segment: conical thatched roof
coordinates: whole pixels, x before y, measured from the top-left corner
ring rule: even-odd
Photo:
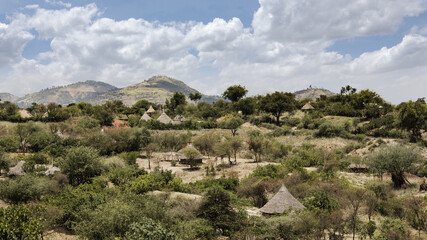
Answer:
[[[302,110],[311,110],[316,109],[309,103],[311,102],[307,102],[302,108]]]
[[[165,124],[171,123],[173,122],[171,118],[164,112],[159,116],[159,118],[157,120]]]
[[[150,105],[149,109],[145,112],[147,113],[154,113],[155,112],[154,108]]]
[[[287,189],[284,183],[278,192],[278,193],[260,209],[261,212],[267,214],[280,214],[287,210],[291,209],[289,208],[296,209],[304,209],[305,207],[296,199],[295,199]]]
[[[8,175],[21,176],[25,175],[25,174],[22,167],[23,167],[23,166],[25,162],[25,161],[22,160],[18,162],[15,166],[10,168],[8,174]]]
[[[144,113],[140,119],[140,121],[148,121],[152,118],[146,113]]]
[[[173,120],[174,125],[175,124],[179,124],[187,120],[186,119],[185,117],[181,115],[177,115]]]

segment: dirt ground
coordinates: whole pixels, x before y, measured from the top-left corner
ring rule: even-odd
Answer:
[[[195,182],[203,179],[206,175],[206,171],[205,167],[213,165],[215,168],[221,164],[228,165],[228,159],[222,160],[213,158],[203,160],[203,165],[201,165],[199,169],[195,170],[190,170],[188,165],[183,165],[177,164],[176,166],[172,166],[170,161],[162,161],[162,154],[156,153],[154,158],[151,159],[151,169],[148,169],[148,160],[146,159],[138,158],[137,161],[138,166],[150,172],[154,170],[155,167],[159,167],[165,170],[171,170],[175,175],[177,177],[182,179],[184,183]],[[257,166],[264,166],[270,164],[275,164],[277,163],[264,162],[256,163],[251,159],[237,158],[237,164],[226,168],[222,168],[222,170],[218,172],[215,177],[220,178],[221,176],[232,177],[237,177],[241,179],[247,176],[253,172]]]

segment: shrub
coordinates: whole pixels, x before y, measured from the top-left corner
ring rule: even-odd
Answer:
[[[4,200],[11,203],[24,203],[35,200],[40,200],[41,196],[47,193],[54,191],[55,185],[53,182],[48,180],[44,178],[38,178],[34,176],[30,175],[19,177],[5,181],[0,181],[0,197]]]
[[[84,129],[91,129],[95,128],[100,127],[100,121],[97,119],[92,118],[85,116],[83,117],[81,117],[78,122],[78,126]]]
[[[30,206],[24,205],[12,205],[5,208],[0,208],[0,239],[42,239],[43,235],[43,219],[39,215],[44,211],[39,207]]]
[[[178,239],[173,232],[167,230],[159,223],[149,218],[144,217],[138,222],[133,223],[129,226],[129,230],[125,234],[125,239],[128,240],[153,239],[151,240],[171,240]]]
[[[341,126],[327,122],[320,125],[318,130],[315,134],[316,137],[326,137],[330,138],[331,137],[335,137],[342,136],[345,132],[344,128]]]

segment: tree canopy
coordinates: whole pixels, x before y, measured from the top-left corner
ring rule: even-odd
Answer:
[[[246,88],[240,85],[235,85],[228,87],[222,96],[227,99],[233,102],[236,102],[242,98],[247,94],[248,90],[246,90]]]

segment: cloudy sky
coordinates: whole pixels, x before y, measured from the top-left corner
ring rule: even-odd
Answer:
[[[245,85],[251,95],[275,91],[296,91],[312,86],[326,88],[336,92],[343,86],[348,84],[359,89],[371,89],[381,94],[387,100],[394,103],[427,96],[427,0],[261,0],[150,0],[103,0],[96,1],[86,0],[64,1],[56,0],[0,0],[0,92],[9,92],[19,96],[51,86],[58,86],[89,79],[102,81],[121,87],[140,82],[154,75],[165,75],[179,79],[206,94],[220,94],[231,84]]]

